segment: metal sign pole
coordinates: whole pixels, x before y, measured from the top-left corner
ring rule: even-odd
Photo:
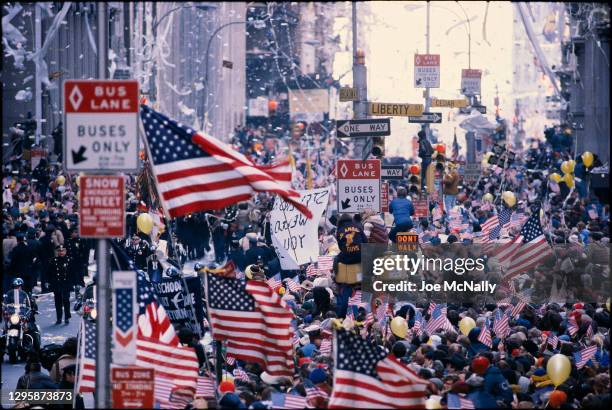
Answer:
[[[111,317],[111,306],[110,299],[111,295],[110,274],[108,260],[108,239],[98,239],[97,244],[97,306],[98,314],[96,326],[96,383],[95,400],[97,408],[111,408],[110,391],[111,339],[110,321]],[[98,19],[97,23],[98,39],[98,79],[106,79],[107,65],[108,35],[107,3],[98,3]]]

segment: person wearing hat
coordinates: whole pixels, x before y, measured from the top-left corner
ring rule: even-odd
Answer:
[[[71,260],[67,255],[66,249],[63,245],[59,245],[56,249],[59,255],[51,259],[45,277],[48,282],[47,286],[53,291],[54,297],[57,320],[55,324],[57,325],[61,324],[63,311],[65,324],[68,324],[71,316],[70,311],[70,304],[69,295],[73,284],[70,278],[70,270]]]
[[[62,369],[62,374],[61,379],[58,385],[58,389],[74,391],[75,386],[76,374],[76,364],[73,363],[66,366]],[[83,397],[78,393],[75,398],[74,407],[73,407],[72,403],[67,403],[59,406],[59,408],[66,409],[85,409]]]
[[[448,169],[444,176],[443,180],[444,184],[443,190],[444,196],[444,201],[445,211],[448,212],[452,209],[455,204],[456,197],[459,192],[458,186],[460,181],[460,178],[456,168],[456,165],[452,162],[448,162]]]
[[[150,247],[148,242],[142,239],[137,233],[132,236],[132,240],[127,250],[129,256],[134,262],[136,268],[142,270],[147,270],[147,259],[153,252]]]
[[[78,236],[78,228],[74,226],[69,229],[69,235],[65,245],[67,251],[67,255],[71,260],[70,272],[72,280],[77,286],[84,286],[84,278],[87,274],[87,270],[89,251],[88,247],[86,245],[84,240]]]

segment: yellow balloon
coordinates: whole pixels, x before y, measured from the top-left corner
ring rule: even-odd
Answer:
[[[490,193],[485,193],[487,194],[483,195],[482,200],[484,202],[493,202],[494,198],[492,194]]]
[[[570,174],[574,171],[574,167],[575,163],[572,159],[572,161],[563,161],[561,165],[561,170],[562,170],[564,174]]]
[[[56,183],[61,186],[63,186],[64,185],[66,181],[64,176],[63,175],[59,175],[56,179]]]
[[[561,354],[555,354],[548,360],[547,367],[547,374],[555,386],[559,386],[569,377],[571,370],[571,364],[569,359],[565,355]]]
[[[151,216],[147,213],[143,213],[138,216],[137,221],[137,226],[140,231],[146,234],[148,234],[152,231],[153,227],[153,221]]]
[[[481,165],[482,169],[487,169],[489,167],[488,160],[483,158],[481,162]]]
[[[433,410],[442,408],[441,403],[441,397],[436,395],[431,395],[425,402],[425,408],[428,409],[433,409]]]
[[[594,161],[594,157],[592,153],[588,151],[585,151],[581,156],[583,163],[587,168],[591,167]]]
[[[284,287],[280,287],[277,291],[280,296],[281,294],[281,296],[285,294],[286,291]]]
[[[516,197],[513,192],[509,191],[504,191],[502,194],[502,198],[506,205],[511,208],[512,207],[516,204]]]
[[[468,336],[469,333],[476,325],[475,321],[470,317],[465,316],[459,323],[459,328],[463,335]]]
[[[405,319],[399,316],[397,316],[391,321],[390,326],[392,333],[398,337],[402,339],[406,337],[408,330],[408,325]]]
[[[606,307],[609,312],[610,310],[610,301],[611,303],[610,297],[609,297],[606,302]]]
[[[34,204],[35,209],[39,211],[44,209],[45,208],[45,204],[41,202],[37,202],[36,204],[35,202],[35,206]]]
[[[561,182],[562,176],[557,173],[552,173],[551,175],[550,173],[549,179],[557,183]]]
[[[572,174],[567,173],[563,176],[562,181],[565,182],[568,187],[568,188],[572,188],[576,185],[575,184],[574,178]]]

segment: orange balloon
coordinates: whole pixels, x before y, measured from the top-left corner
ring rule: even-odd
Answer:
[[[439,153],[444,154],[446,150],[446,148],[444,144],[437,144],[436,147],[436,151]]]
[[[268,105],[269,112],[270,111],[274,111],[276,110],[278,106],[278,102],[274,100],[269,100]]]

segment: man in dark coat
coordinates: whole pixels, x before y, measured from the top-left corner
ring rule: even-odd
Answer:
[[[13,278],[20,277],[24,280],[23,290],[28,293],[31,293],[35,279],[33,273],[33,263],[35,256],[33,250],[28,245],[25,239],[25,234],[20,232],[16,236],[18,244],[11,252],[9,258],[10,259],[9,272]]]
[[[89,253],[88,248],[85,243],[84,240],[78,237],[78,230],[76,226],[69,229],[69,236],[66,242],[67,256],[71,259],[70,273],[70,277],[73,283],[80,286],[84,286],[84,277],[87,273],[87,265]]]
[[[147,270],[147,258],[151,255],[152,251],[147,241],[142,239],[139,235],[135,234],[132,238],[132,241],[130,245],[127,250],[129,255],[134,262],[136,269]]]
[[[70,277],[70,272],[71,260],[67,255],[66,248],[62,245],[57,246],[58,256],[52,258],[47,271],[46,277],[49,282],[50,287],[54,294],[54,298],[57,318],[56,325],[61,324],[62,314],[62,309],[64,313],[65,323],[68,324],[71,316],[70,311],[70,291],[74,284]]]

